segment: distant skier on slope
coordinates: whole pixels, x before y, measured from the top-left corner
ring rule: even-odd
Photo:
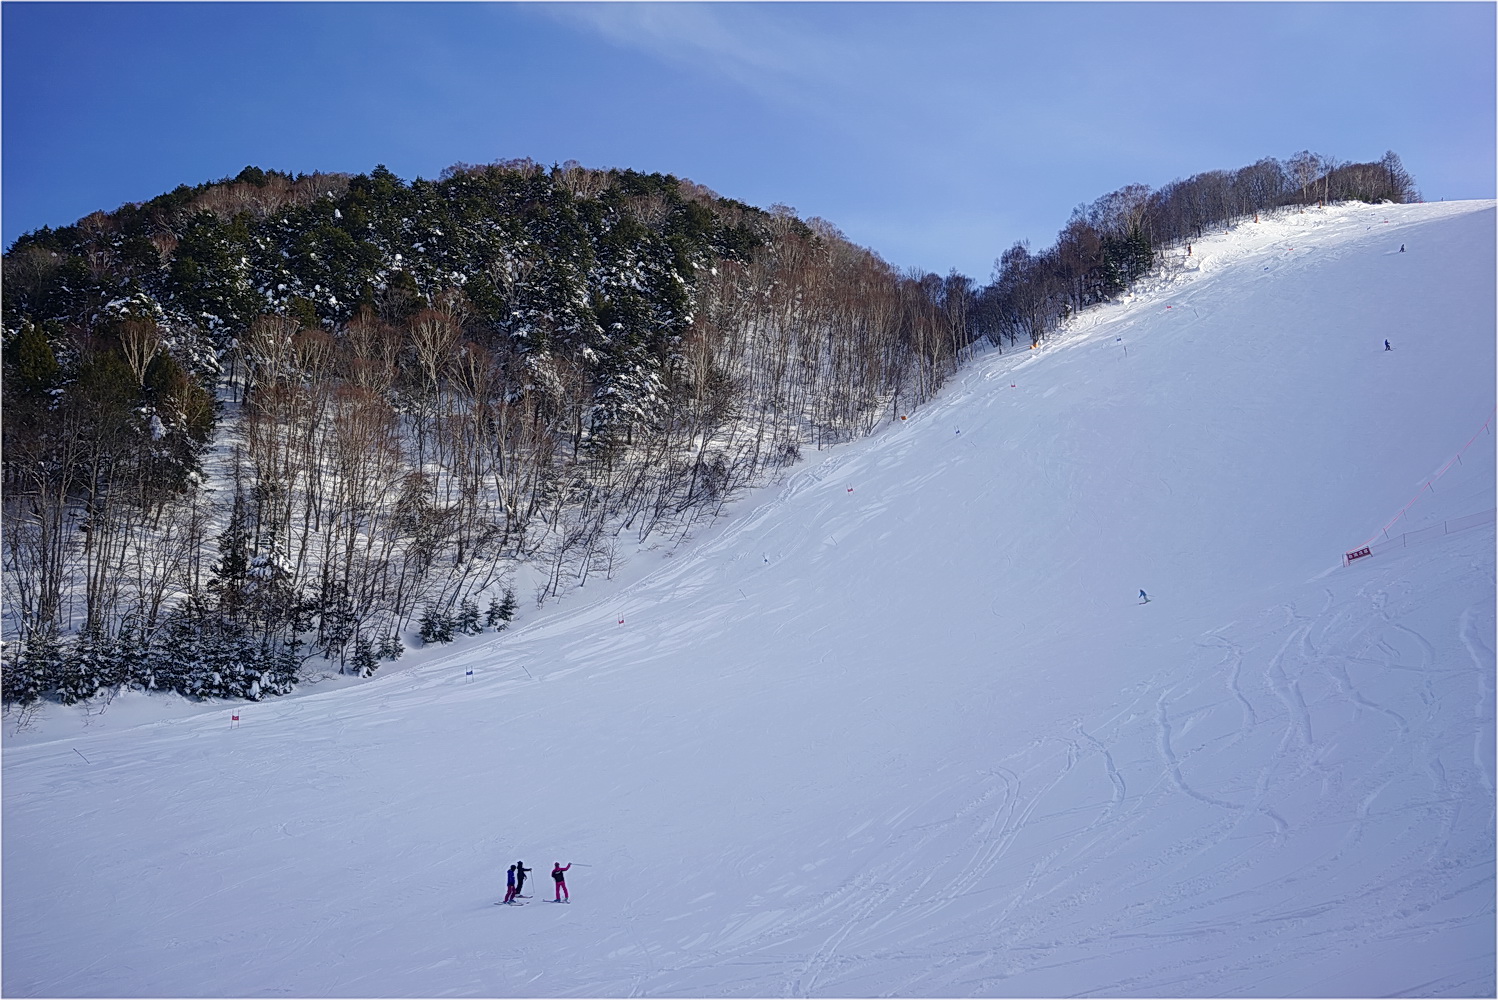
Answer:
[[[571,868],[571,863],[564,867],[558,862],[554,862],[554,867],[551,874],[555,882],[556,894],[555,902],[570,902],[570,895],[566,886],[564,873]]]
[[[522,895],[524,882],[527,874],[534,869],[525,868],[522,861],[517,861],[515,866],[516,882],[516,890],[515,894],[516,898],[529,898]]]
[[[1148,603],[1150,599],[1146,593],[1142,588],[1139,592],[1140,603]]]
[[[1405,250],[1405,245],[1403,244],[1402,243],[1399,252],[1404,254]]]
[[[1384,341],[1385,351],[1391,351],[1392,349],[1389,340],[1385,339]]]
[[[511,865],[508,870],[507,875],[507,888],[505,898],[503,902],[506,904],[512,904],[517,892],[516,879],[516,865]]]

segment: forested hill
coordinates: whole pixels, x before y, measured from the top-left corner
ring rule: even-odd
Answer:
[[[742,261],[765,242],[766,214],[667,176],[566,167],[548,171],[521,161],[488,167],[451,167],[440,181],[406,184],[381,166],[368,175],[316,174],[294,177],[249,167],[234,179],[176,191],[108,215],[99,212],[65,229],[27,234],[12,247],[11,306],[34,315],[85,321],[109,301],[144,293],[177,319],[230,335],[264,313],[292,314],[306,327],[344,324],[365,306],[396,322],[443,288],[461,287],[470,301],[470,324],[532,338],[537,344],[588,340],[613,324],[681,329],[690,316],[684,276],[720,257]]]
[[[52,690],[68,701],[120,684],[249,697],[286,690],[312,655],[367,674],[418,625],[425,642],[505,624],[515,607],[515,566],[535,568],[537,601],[611,570],[622,539],[678,538],[740,490],[812,448],[860,435],[930,399],[973,341],[1038,343],[1073,312],[1116,295],[1164,259],[1162,250],[1239,217],[1347,198],[1407,200],[1414,186],[1392,152],[1378,163],[1347,164],[1308,153],[1180,180],[1158,191],[1131,185],[1078,209],[1050,250],[1013,246],[981,289],[963,275],[903,274],[823,221],[745,205],[669,175],[514,162],[448,168],[439,180],[406,183],[381,167],[366,175],[291,175],[258,169],[21,237],[4,256],[5,701],[25,702]]]
[[[37,666],[7,671],[7,701],[57,687],[65,698],[92,695],[97,677],[208,694],[253,694],[287,688],[304,656],[320,653],[371,671],[380,650],[395,655],[404,626],[423,615],[427,639],[477,627],[480,602],[496,625],[508,610],[506,565],[519,560],[546,567],[540,598],[609,570],[620,536],[684,530],[764,472],[794,460],[803,444],[845,440],[932,395],[968,336],[960,317],[941,309],[940,285],[907,278],[824,223],[742,205],[672,176],[519,162],[445,170],[442,180],[405,183],[390,174],[288,176],[259,169],[19,239],[4,260],[8,632]],[[63,669],[62,638],[76,634],[87,665]]]

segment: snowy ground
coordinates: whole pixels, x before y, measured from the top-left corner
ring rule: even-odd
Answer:
[[[1494,535],[1492,523],[1340,565],[1419,493],[1391,535],[1494,508],[1495,258],[1492,202],[1309,211],[1195,242],[1184,272],[1127,301],[1091,313],[1047,347],[981,356],[934,403],[866,441],[820,455],[673,554],[651,553],[497,638],[414,652],[372,680],[241,707],[124,695],[99,714],[51,707],[23,728],[6,718],[3,764],[3,992],[10,996],[1251,996],[1494,995]],[[519,858],[536,869],[529,905],[499,908],[505,867]],[[570,860],[571,906],[553,905],[547,869]]]

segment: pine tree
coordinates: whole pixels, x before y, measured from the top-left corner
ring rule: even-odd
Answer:
[[[43,693],[53,687],[62,663],[61,649],[56,632],[47,631],[35,634],[27,640],[15,658],[3,666],[3,678],[0,682],[4,702],[25,705],[38,701]]]
[[[255,699],[258,695],[255,682],[264,668],[263,646],[241,630],[219,632],[204,650],[203,667],[205,675],[200,690],[203,696]]]
[[[59,700],[64,704],[72,704],[92,698],[101,686],[101,675],[104,671],[104,665],[109,658],[108,639],[97,632],[90,629],[79,635],[61,660],[57,687]]]
[[[454,620],[450,614],[439,610],[434,603],[428,606],[420,621],[420,636],[424,644],[445,643],[452,641],[454,637]]]
[[[360,677],[370,677],[379,668],[372,641],[366,636],[361,634],[354,641],[354,652],[352,658],[352,667],[355,674]]]
[[[381,635],[377,652],[380,659],[398,660],[404,651],[404,646],[398,634],[392,631]]]
[[[499,598],[492,598],[486,612],[485,625],[498,631],[503,631],[513,619],[517,604],[512,589],[507,588],[504,593],[502,602]]]
[[[30,393],[40,394],[53,387],[62,371],[43,327],[28,320],[23,320],[20,330],[5,347],[7,402],[13,402],[17,394]]]
[[[240,476],[240,457],[236,453],[234,465],[234,494],[228,522],[218,541],[219,558],[212,568],[212,575],[208,585],[210,591],[217,595],[220,614],[228,618],[238,618],[242,607],[250,569],[250,550],[251,540],[246,499]]]
[[[456,628],[464,634],[475,634],[481,630],[480,619],[480,613],[477,603],[471,598],[465,598],[461,601],[459,613],[456,620]]]
[[[162,641],[149,662],[142,684],[148,690],[183,690],[187,685],[187,679],[197,673],[197,658],[201,643],[200,629],[202,620],[198,599],[191,597],[172,612],[163,628]]]
[[[261,670],[248,696],[255,700],[266,695],[288,694],[295,686],[301,665],[300,647],[302,643],[294,637],[277,648],[268,643],[262,645]]]
[[[150,670],[151,659],[153,654],[150,641],[138,631],[134,624],[127,621],[116,638],[114,646],[114,657],[110,673],[103,679],[106,684],[122,687],[143,687]]]
[[[249,560],[245,583],[247,606],[261,636],[269,638],[284,631],[290,636],[310,630],[309,610],[300,593],[292,586],[293,574],[291,562],[279,537],[277,522],[270,522]]]
[[[436,641],[441,628],[437,610],[434,605],[429,605],[419,620],[419,636],[423,643],[429,645]]]

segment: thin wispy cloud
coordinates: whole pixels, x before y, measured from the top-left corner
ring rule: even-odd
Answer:
[[[611,43],[696,72],[723,78],[764,99],[793,104],[799,107],[833,109],[833,101],[858,95],[879,55],[866,45],[852,44],[781,5],[664,3],[542,4],[537,10],[565,24],[589,30]]]

